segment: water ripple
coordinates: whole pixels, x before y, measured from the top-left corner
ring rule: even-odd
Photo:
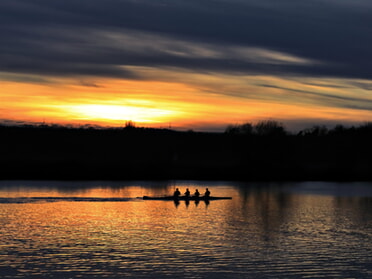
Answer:
[[[130,201],[141,200],[138,198],[112,198],[90,197],[18,197],[12,198],[0,198],[0,204],[4,203],[5,204],[9,204],[16,203],[14,204],[33,203],[37,203],[58,202],[62,202],[60,201],[69,202],[125,202]]]

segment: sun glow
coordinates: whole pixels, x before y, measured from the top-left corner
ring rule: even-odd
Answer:
[[[175,111],[163,109],[142,107],[137,106],[119,105],[97,105],[89,104],[87,105],[81,105],[69,106],[68,110],[75,114],[79,115],[80,119],[99,120],[97,121],[103,120],[107,121],[108,120],[114,121],[133,120],[137,122],[145,123],[149,123],[166,122],[168,118],[175,115],[177,113]]]

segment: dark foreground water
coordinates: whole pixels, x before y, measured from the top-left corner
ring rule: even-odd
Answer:
[[[216,182],[92,182],[61,182],[1,181],[0,189],[0,278],[226,278],[372,278],[372,183],[351,183],[345,184],[312,182],[271,184]],[[183,192],[187,186],[193,192],[196,187],[202,192],[208,186],[214,196],[232,196],[233,200],[222,200],[187,204],[183,202],[176,204],[172,201],[144,201],[138,198],[144,195],[160,195],[173,192],[176,186]]]

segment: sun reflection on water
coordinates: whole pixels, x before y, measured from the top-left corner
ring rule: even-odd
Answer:
[[[11,203],[11,199],[22,195],[21,191],[11,191],[0,187],[1,196],[8,192],[9,201],[0,203],[0,273],[3,278],[39,278],[43,276],[61,278],[121,278],[125,277],[148,278],[255,278],[295,278],[316,277],[339,278],[343,277],[366,278],[371,261],[372,219],[370,198],[335,197],[328,195],[313,195],[290,191],[294,187],[249,186],[242,187],[223,185],[215,186],[207,185],[215,196],[233,196],[232,200],[212,201],[208,204],[182,201],[177,205],[172,201],[146,201],[135,198],[144,195],[159,195],[172,192],[175,184],[160,187],[127,186],[123,187],[98,187],[65,190],[44,188],[29,188],[23,194],[30,196],[36,195],[68,197],[74,196],[95,197],[123,197],[131,199],[119,202],[105,201],[44,200],[28,203]],[[183,183],[176,186],[203,189],[203,184]]]

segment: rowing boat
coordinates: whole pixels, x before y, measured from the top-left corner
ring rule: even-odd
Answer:
[[[170,196],[165,196],[155,197],[147,196],[143,196],[143,200],[162,200],[166,201],[168,200],[173,201],[184,200],[188,201],[189,200],[193,201],[204,200],[210,201],[211,200],[225,200],[232,199],[232,197],[219,197],[211,196],[207,197],[203,196],[197,197],[192,196],[190,197],[182,196],[178,197]]]

